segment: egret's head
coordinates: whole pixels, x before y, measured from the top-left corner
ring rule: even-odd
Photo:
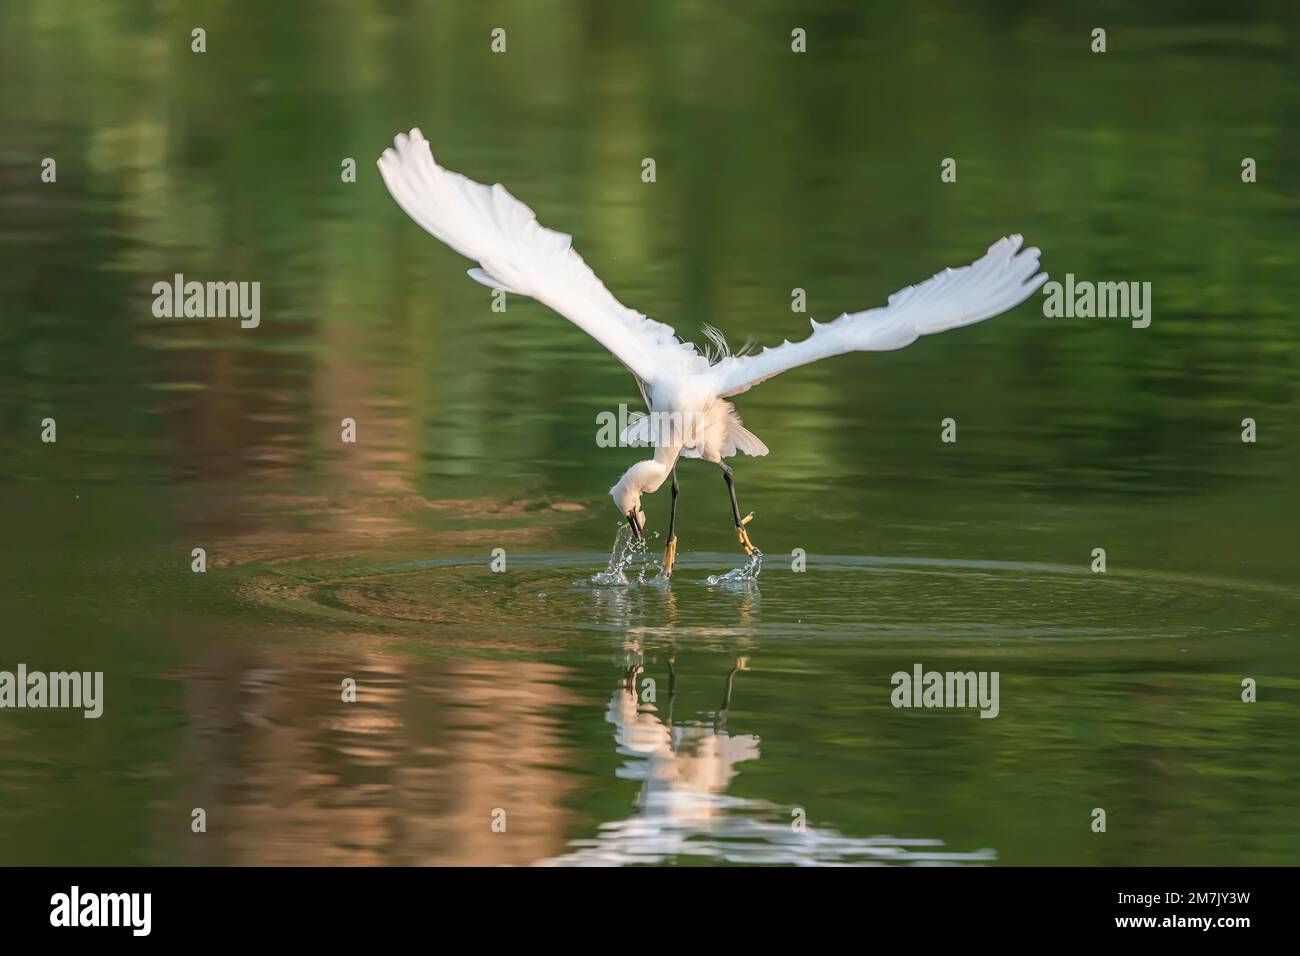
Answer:
[[[651,460],[636,463],[626,471],[617,484],[610,489],[610,494],[620,512],[628,521],[633,531],[638,537],[642,536],[646,519],[641,507],[641,497],[644,492],[653,492],[663,481],[663,467]]]

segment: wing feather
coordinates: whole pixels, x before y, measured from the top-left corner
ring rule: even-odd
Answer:
[[[389,191],[404,211],[423,229],[459,253],[478,262],[481,268],[468,271],[474,281],[537,299],[579,326],[614,354],[640,381],[650,380],[669,363],[678,363],[689,356],[671,328],[621,304],[607,289],[572,246],[572,237],[541,226],[531,208],[511,195],[501,184],[486,186],[437,164],[422,133],[416,128],[395,137],[394,146],[384,151],[377,164]]]
[[[719,396],[736,395],[782,372],[829,357],[853,351],[886,351],[906,347],[919,337],[978,322],[1013,308],[1034,293],[1049,278],[1038,270],[1040,250],[1032,247],[1021,250],[1022,236],[1014,235],[995,242],[984,256],[967,266],[942,271],[929,279],[890,295],[887,306],[840,316],[829,323],[812,322],[812,335],[801,341],[763,349],[759,354],[725,358],[714,366]]]

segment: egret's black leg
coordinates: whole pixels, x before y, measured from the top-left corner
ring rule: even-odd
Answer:
[[[719,465],[722,470],[726,484],[728,488],[734,521],[738,527],[742,525],[734,484],[734,474],[731,468],[724,462],[720,462]]]
[[[672,472],[670,517],[669,521],[663,566],[665,575],[671,575],[674,566],[677,540],[675,534],[675,519],[677,500],[679,492],[679,486],[675,466]]]
[[[740,669],[739,663],[730,669],[725,679],[723,699],[718,714],[724,718],[731,705],[731,700],[735,676]]]
[[[725,733],[727,725],[727,714],[730,707],[735,676],[740,667],[735,665],[728,673],[725,680],[723,700],[719,709],[715,715],[713,727],[715,733]]]
[[[714,729],[716,733],[722,733],[726,731],[727,715],[730,708],[735,677],[738,671],[749,669],[747,656],[736,657],[735,665],[728,672],[725,681],[723,698],[719,709],[715,716]]]
[[[752,512],[743,518],[741,517],[734,485],[734,475],[732,469],[724,462],[719,462],[729,492],[731,505],[739,542],[744,549],[747,555],[753,555],[756,549],[749,537],[745,527],[753,518]]]

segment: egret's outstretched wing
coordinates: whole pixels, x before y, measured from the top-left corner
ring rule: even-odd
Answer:
[[[580,327],[608,349],[641,380],[650,380],[666,360],[684,348],[670,327],[625,307],[610,293],[571,245],[571,236],[542,227],[529,207],[513,197],[502,185],[486,186],[436,164],[428,143],[418,128],[396,136],[393,147],[385,150],[377,164],[391,195],[419,226],[461,254],[478,261],[483,268],[470,270],[470,276],[483,284],[538,299]]]
[[[840,316],[829,323],[812,322],[813,333],[805,340],[764,349],[758,355],[727,357],[714,366],[718,394],[723,397],[740,393],[781,372],[832,356],[854,351],[883,351],[903,348],[922,336],[988,319],[1021,303],[1047,281],[1046,273],[1038,273],[1039,249],[1029,248],[1019,252],[1023,237],[1016,235],[996,241],[984,256],[968,266],[945,271],[890,296],[885,307]]]

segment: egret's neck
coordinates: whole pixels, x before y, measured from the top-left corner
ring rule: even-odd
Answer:
[[[621,479],[620,484],[641,494],[653,493],[661,486],[671,473],[671,465],[665,464],[655,459],[638,462],[631,466]]]

